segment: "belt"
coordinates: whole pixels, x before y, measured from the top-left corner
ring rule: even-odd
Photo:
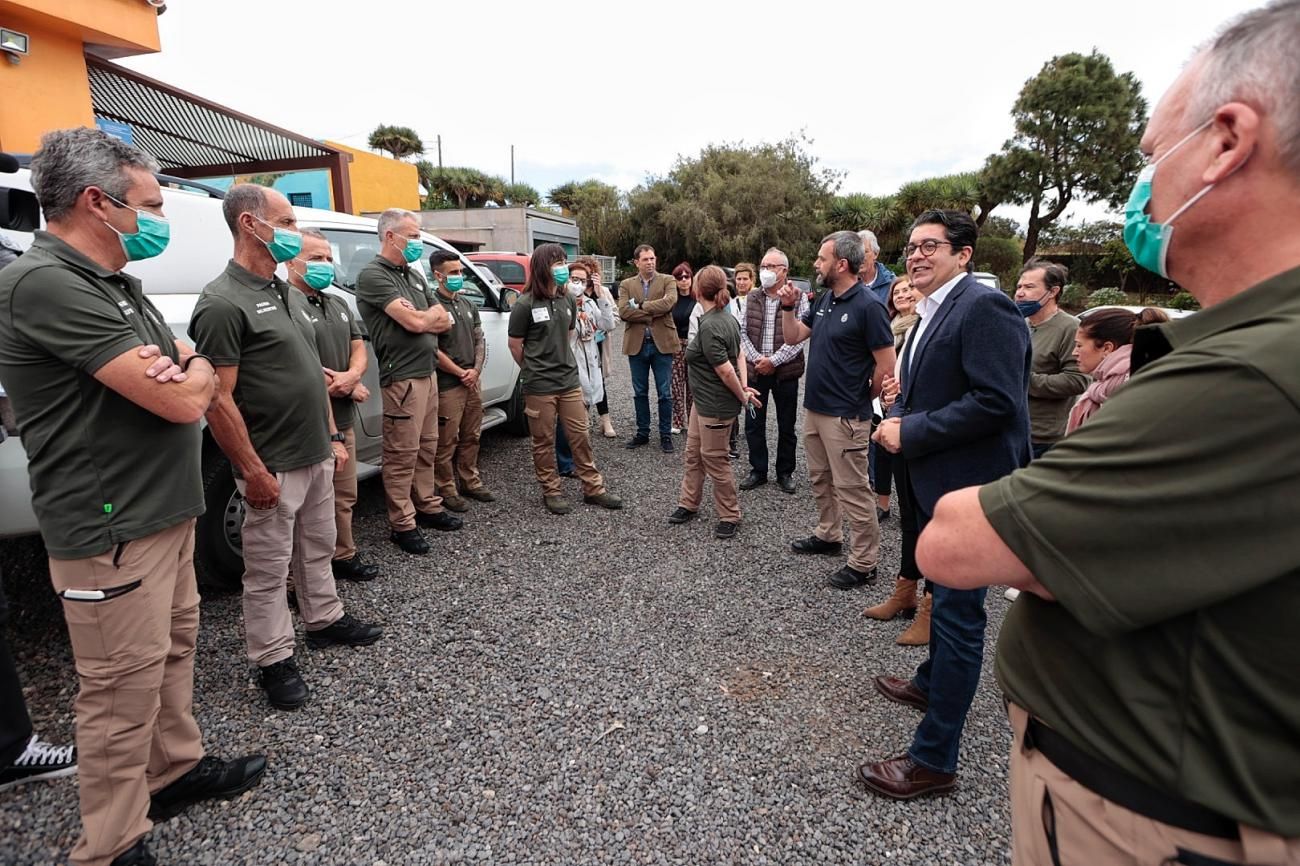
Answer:
[[[1025,745],[1037,750],[1076,782],[1099,796],[1148,819],[1184,830],[1225,839],[1239,839],[1238,822],[1208,808],[1157,789],[1128,773],[1083,752],[1059,733],[1030,715],[1025,736]]]

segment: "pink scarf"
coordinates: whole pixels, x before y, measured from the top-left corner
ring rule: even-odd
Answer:
[[[1089,386],[1071,410],[1066,430],[1067,434],[1075,430],[1090,417],[1128,380],[1130,369],[1131,343],[1112,351],[1093,371],[1094,383]]]

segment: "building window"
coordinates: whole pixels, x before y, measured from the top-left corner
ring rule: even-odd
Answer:
[[[311,193],[307,192],[290,192],[288,196],[290,204],[297,207],[313,207],[313,202]]]

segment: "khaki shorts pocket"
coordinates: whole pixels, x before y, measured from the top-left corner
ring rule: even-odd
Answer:
[[[524,410],[524,414],[528,417],[533,418],[540,418],[540,410],[536,408],[526,407]]]

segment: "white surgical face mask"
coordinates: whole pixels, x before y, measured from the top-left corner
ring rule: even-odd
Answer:
[[[568,284],[568,290],[571,295],[575,297],[579,297],[584,294],[586,286],[585,281],[575,281],[571,280]]]
[[[774,270],[766,269],[762,269],[759,274],[760,284],[763,289],[768,289],[775,285],[778,276]]]

